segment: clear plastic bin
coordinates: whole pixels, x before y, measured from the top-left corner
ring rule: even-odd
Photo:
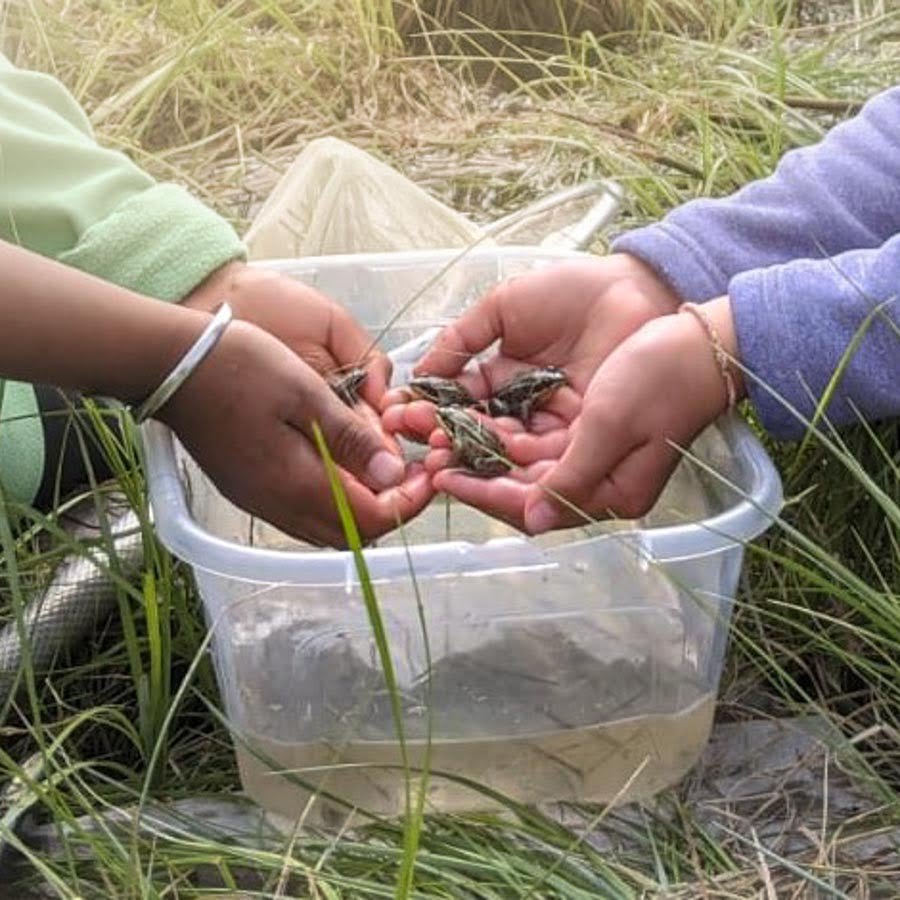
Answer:
[[[459,776],[521,802],[567,800],[603,802],[647,797],[684,776],[707,742],[745,543],[767,529],[782,503],[780,480],[763,448],[743,423],[731,417],[706,430],[685,458],[653,512],[644,521],[576,529],[531,539],[484,515],[441,498],[405,529],[408,550],[395,534],[366,551],[398,678],[410,763],[422,766],[426,744],[431,747],[427,808],[441,811],[494,809],[498,799],[445,775]],[[151,500],[159,537],[193,568],[213,635],[212,650],[227,715],[234,730],[243,784],[248,794],[274,813],[327,825],[343,824],[349,806],[383,816],[403,813],[406,784],[390,704],[351,553],[313,549],[248,516],[224,500],[162,425],[144,425]],[[275,266],[340,300],[375,333],[389,326],[382,345],[395,356],[395,383],[402,383],[427,342],[408,343],[450,320],[494,283],[516,273],[579,255],[571,252],[508,247],[459,251],[335,257],[278,262]],[[423,638],[418,601],[426,624],[428,643]]]

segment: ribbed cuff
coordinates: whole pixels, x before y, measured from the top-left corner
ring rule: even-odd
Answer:
[[[75,247],[59,257],[59,261],[144,295],[170,301],[181,300],[211,273],[232,260],[246,258],[246,250],[235,232],[226,221],[179,186],[172,184],[158,184],[122,202],[110,215],[88,228]]]

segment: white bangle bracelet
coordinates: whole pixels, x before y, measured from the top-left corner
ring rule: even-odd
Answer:
[[[154,391],[140,405],[134,413],[134,418],[138,425],[160,410],[196,369],[217,344],[233,316],[231,308],[228,303],[223,302],[216,314],[200,336]]]

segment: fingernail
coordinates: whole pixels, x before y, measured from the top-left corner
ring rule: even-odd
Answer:
[[[529,533],[536,534],[544,532],[550,529],[557,522],[558,516],[557,512],[554,506],[547,501],[540,501],[525,512],[525,524]]]
[[[398,484],[402,481],[405,469],[405,465],[400,457],[385,450],[380,450],[372,458],[367,469],[367,475],[373,487],[384,489]]]

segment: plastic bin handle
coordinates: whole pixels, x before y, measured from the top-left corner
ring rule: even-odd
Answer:
[[[589,247],[596,235],[614,219],[620,210],[625,193],[619,184],[611,181],[600,182],[604,192],[601,197],[578,222],[550,234],[541,241],[540,247],[558,249],[583,250]]]
[[[599,195],[598,199],[580,220],[547,235],[540,243],[541,247],[565,250],[579,250],[588,247],[597,233],[616,217],[624,197],[624,190],[618,183],[610,180],[582,183],[546,196],[525,207],[494,221],[484,230],[487,237],[496,237],[527,220],[551,212],[567,203]]]

